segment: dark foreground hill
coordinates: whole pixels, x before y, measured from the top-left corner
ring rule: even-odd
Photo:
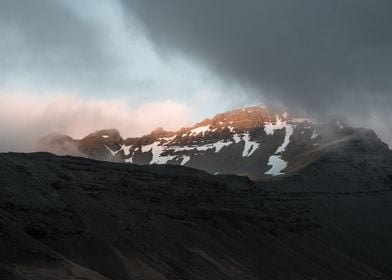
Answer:
[[[335,149],[293,176],[266,182],[254,183],[244,177],[230,176],[214,176],[201,171],[180,166],[161,165],[145,166],[95,161],[81,158],[61,157],[43,153],[31,154],[0,154],[0,279],[125,279],[291,279],[329,279],[392,279],[392,175],[390,154],[364,147],[366,156],[360,159],[355,151],[363,149],[359,141],[341,149]]]

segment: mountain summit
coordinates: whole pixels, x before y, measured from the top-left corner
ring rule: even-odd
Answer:
[[[49,151],[65,154],[71,154],[66,147],[73,147],[72,154],[76,150],[82,155],[90,158],[109,161],[125,162],[143,165],[152,164],[167,164],[182,165],[207,171],[212,174],[229,174],[244,175],[254,179],[259,179],[274,176],[283,176],[301,169],[330,150],[341,146],[366,136],[370,148],[378,147],[384,151],[388,150],[387,145],[381,142],[375,134],[369,130],[352,128],[339,121],[321,123],[305,118],[298,118],[292,117],[286,112],[271,112],[264,106],[243,108],[218,114],[211,119],[206,119],[190,127],[181,129],[175,132],[166,131],[161,128],[156,129],[149,134],[141,137],[123,139],[117,130],[111,129],[97,131],[80,140],[75,140],[69,137],[46,137],[43,142]]]

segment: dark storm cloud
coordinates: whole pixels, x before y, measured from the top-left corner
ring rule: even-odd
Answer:
[[[173,0],[148,1],[142,0],[123,0],[124,5],[141,20],[158,49],[163,49],[169,53],[180,51],[201,60],[223,76],[229,79],[238,79],[242,84],[256,88],[272,102],[280,102],[289,107],[297,107],[316,114],[347,113],[354,121],[371,120],[372,125],[384,120],[385,127],[381,133],[387,135],[392,129],[391,119],[392,93],[392,0],[248,0],[244,1],[232,0],[199,0],[195,1]]]

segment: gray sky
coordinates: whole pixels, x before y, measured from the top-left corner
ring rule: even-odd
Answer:
[[[163,0],[157,1],[137,0],[1,0],[0,8],[0,106],[8,109],[0,111],[0,126],[8,128],[6,134],[2,128],[0,151],[26,149],[23,138],[33,138],[49,132],[62,132],[78,137],[102,126],[119,127],[125,136],[144,134],[157,125],[172,129],[234,107],[261,103],[287,106],[289,111],[301,112],[322,118],[328,115],[343,115],[357,125],[374,128],[387,142],[392,143],[391,105],[392,101],[392,2],[388,0],[254,0]]]
[[[137,103],[142,101],[169,98],[181,99],[181,95],[185,89],[196,92],[206,83],[211,87],[220,88],[219,82],[214,80],[201,64],[197,65],[187,57],[179,55],[169,58],[160,57],[152,44],[142,31],[139,23],[125,11],[118,0],[1,0],[0,5],[0,32],[2,39],[0,45],[0,81],[2,86],[17,87],[27,87],[40,92],[58,90],[72,91],[82,95],[109,98],[120,96],[127,96]]]

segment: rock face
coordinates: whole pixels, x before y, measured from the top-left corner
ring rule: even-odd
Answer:
[[[102,160],[132,163],[141,165],[154,164],[168,164],[188,166],[206,171],[212,174],[227,174],[246,175],[253,179],[261,179],[273,176],[286,175],[307,165],[341,142],[368,133],[366,130],[347,127],[341,122],[318,123],[308,119],[291,118],[287,113],[270,113],[266,107],[261,106],[240,109],[217,115],[211,119],[207,119],[189,128],[184,128],[176,132],[170,132],[158,129],[143,137],[123,139],[117,130],[104,130],[95,132],[80,140],[66,139],[66,143],[73,143],[72,147],[76,147],[80,154],[90,158]],[[48,150],[52,152],[60,149],[61,153],[75,155],[74,151],[67,153],[64,147],[64,139],[49,141],[48,147],[59,147]],[[374,142],[387,148],[375,135],[371,135]]]
[[[215,176],[202,171],[181,166],[167,165],[138,166],[133,164],[115,163],[72,157],[60,157],[45,153],[29,154],[0,154],[0,279],[34,280],[51,279],[116,279],[120,280],[141,279],[299,279],[344,280],[381,279],[392,279],[392,157],[390,151],[376,141],[370,131],[359,137],[343,141],[306,166],[283,177],[276,177],[267,182],[254,182],[244,177],[219,175]]]

